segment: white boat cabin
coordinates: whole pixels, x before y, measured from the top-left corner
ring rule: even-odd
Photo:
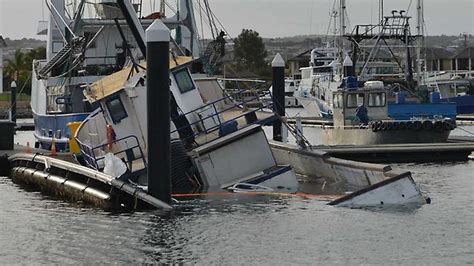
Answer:
[[[227,98],[205,102],[187,67],[193,60],[188,57],[177,57],[170,60],[171,122],[171,151],[173,190],[205,189],[217,190],[230,188],[237,184],[243,184],[251,190],[255,190],[255,185],[264,186],[278,191],[295,192],[298,186],[296,177],[291,167],[277,165],[264,132],[257,123],[255,111],[243,111],[235,104],[233,109],[227,107],[223,110],[219,108],[221,101],[230,100]],[[94,169],[103,170],[105,166],[105,154],[112,153],[126,164],[129,172],[137,182],[146,185],[147,149],[146,77],[144,71],[135,72],[130,69],[125,69],[96,82],[86,92],[87,99],[91,102],[99,102],[100,108],[85,120],[76,133],[76,137],[86,164]],[[232,113],[238,114],[231,117]],[[131,72],[131,78],[127,78]]]
[[[370,120],[380,120],[387,119],[388,117],[387,95],[385,89],[369,89],[368,87],[355,90],[340,90],[333,92],[333,111],[334,127],[344,127],[348,126],[359,125],[360,122],[356,115],[357,108],[362,105],[367,109],[367,114]]]

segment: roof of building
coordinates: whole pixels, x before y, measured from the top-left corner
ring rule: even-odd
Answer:
[[[426,55],[426,59],[430,60],[437,59],[450,59],[453,57],[453,53],[448,50],[444,48],[436,47],[427,47],[423,49],[423,51]]]
[[[312,48],[307,50],[306,50],[293,57],[287,60],[290,61],[308,61],[310,57],[311,51],[314,49]]]
[[[452,57],[454,58],[473,58],[474,56],[474,47],[466,47],[458,52]]]

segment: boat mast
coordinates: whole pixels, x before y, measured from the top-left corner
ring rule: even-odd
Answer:
[[[417,76],[417,81],[418,85],[420,85],[424,84],[424,78],[422,78],[422,65],[424,61],[425,60],[422,60],[421,50],[424,45],[424,13],[423,0],[417,0],[417,39],[416,44]]]
[[[379,22],[382,26],[384,19],[384,0],[379,0]]]
[[[338,74],[345,75],[343,66],[344,56],[344,36],[346,32],[346,24],[345,20],[346,8],[346,1],[344,0],[339,0],[339,40],[338,44],[339,60]]]

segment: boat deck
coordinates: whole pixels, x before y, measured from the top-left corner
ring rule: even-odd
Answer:
[[[237,127],[240,129],[249,125],[250,124],[255,123],[246,117],[253,116],[260,123],[265,124],[274,119],[274,114],[271,112],[260,111],[256,111],[253,109],[245,109],[233,108],[235,109],[228,110],[220,114],[223,120],[222,124],[227,123],[225,122],[233,120],[237,121]],[[218,138],[219,136],[219,130],[215,130],[204,134],[202,134],[196,137],[195,142],[200,145],[207,143]],[[255,116],[252,115],[255,114]]]

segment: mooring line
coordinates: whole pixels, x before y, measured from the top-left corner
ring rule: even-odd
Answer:
[[[329,201],[334,199],[340,197],[340,195],[319,195],[304,193],[289,193],[267,192],[241,192],[237,193],[233,192],[207,192],[203,193],[180,193],[172,194],[172,197],[178,198],[183,197],[192,197],[215,196],[236,196],[240,195],[253,196],[275,196],[294,197],[306,199],[312,199]]]

